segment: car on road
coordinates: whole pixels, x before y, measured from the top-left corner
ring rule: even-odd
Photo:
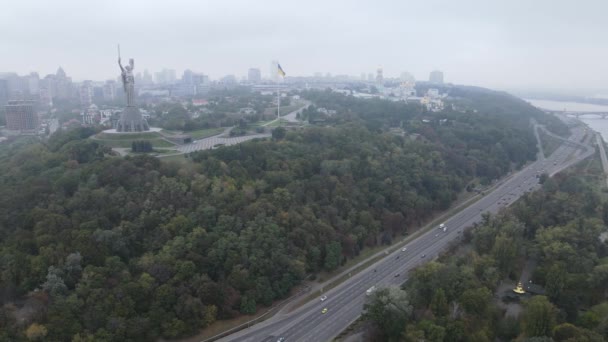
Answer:
[[[399,277],[400,275],[401,274],[397,273],[393,276],[395,277]]]
[[[405,247],[404,247],[400,250],[403,252],[404,252],[408,249]]]
[[[422,254],[421,257],[421,258],[425,258],[426,256],[426,254]]]
[[[327,296],[325,295],[321,297],[320,296],[320,301],[322,301],[322,302],[326,300],[327,298]]]
[[[328,309],[326,308],[325,308],[320,312],[323,314],[327,313]]]
[[[371,287],[367,290],[366,291],[366,295],[368,296],[372,294],[376,289],[376,286],[375,285]]]
[[[435,237],[438,237],[439,235],[440,234],[435,234]]]
[[[277,340],[277,342],[284,342],[285,340],[285,338],[283,337],[279,337]]]

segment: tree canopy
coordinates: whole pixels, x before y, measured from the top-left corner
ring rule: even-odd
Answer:
[[[192,335],[217,320],[248,314],[287,296],[307,275],[338,267],[367,247],[390,242],[397,236],[407,234],[436,213],[447,209],[467,186],[478,181],[487,183],[534,157],[535,146],[527,115],[518,105],[509,109],[509,100],[494,95],[502,104],[503,112],[486,111],[475,97],[468,99],[467,109],[428,114],[418,106],[386,101],[363,101],[333,93],[311,92],[304,94],[321,106],[338,110],[332,127],[313,127],[298,131],[277,130],[272,139],[252,141],[235,146],[190,154],[188,164],[166,163],[145,155],[121,158],[109,156],[108,149],[86,138],[95,132],[85,129],[57,133],[46,143],[37,142],[16,146],[4,146],[0,151],[0,300],[4,305],[0,311],[0,339],[19,340],[44,337],[49,340],[106,340],[139,341]],[[463,289],[489,287],[498,272],[508,273],[510,269],[497,263],[495,273],[487,272],[485,283],[472,283],[466,277],[473,269],[459,275],[450,269],[440,275],[427,274],[428,280],[438,283],[450,276],[457,289],[445,287],[442,292],[413,289],[411,303],[432,305],[438,316],[454,313],[451,304]],[[473,292],[462,298],[464,311],[481,317],[492,309],[479,304],[486,296],[477,297]],[[518,236],[516,231],[497,243],[489,242],[488,248],[499,258],[515,253],[507,247]],[[550,247],[542,250],[551,258],[568,257],[568,250]],[[436,323],[422,328],[434,336],[444,336]],[[604,285],[603,269],[598,269],[593,281]],[[462,326],[444,327],[447,337]],[[7,305],[19,301],[19,307]],[[19,310],[20,322],[14,320]]]

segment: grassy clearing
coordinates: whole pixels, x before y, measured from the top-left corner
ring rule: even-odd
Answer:
[[[248,125],[248,127],[253,128],[254,128],[266,125],[267,124],[276,120],[277,119],[271,119],[273,120],[263,121],[259,121]]]
[[[144,155],[158,156],[159,155],[166,155],[178,153],[180,151],[174,150],[154,150],[151,152],[129,152],[127,155],[131,156]]]
[[[154,149],[154,152],[152,153],[161,154],[170,154],[177,153],[180,151],[173,149],[167,149],[164,148],[160,149]]]
[[[133,141],[144,140],[149,140],[154,148],[171,147],[176,146],[173,143],[166,141],[160,133],[156,132],[143,132],[145,133],[122,134],[111,134],[101,133],[91,137],[96,141],[110,147],[115,148],[130,148]]]
[[[292,112],[301,108],[302,106],[302,104],[296,104],[298,105],[293,105],[282,107],[280,109],[281,116],[287,115],[288,114]]]
[[[546,157],[550,156],[561,144],[562,142],[558,139],[548,135],[542,130],[539,130],[539,135],[542,145],[545,156]]]
[[[600,160],[599,149],[597,149],[595,154],[589,158],[576,165],[571,169],[566,170],[561,172],[577,175],[583,175],[585,180],[591,187],[595,189],[597,194],[604,200],[608,200],[608,188],[606,187],[605,174]]]
[[[184,134],[190,135],[194,140],[202,139],[222,133],[225,129],[226,128],[211,128],[209,129],[205,129],[188,132],[184,132]]]
[[[110,147],[115,148],[121,147],[122,148],[131,148],[133,141],[138,140],[142,140],[142,139],[124,140],[115,140],[97,139],[98,142]],[[143,139],[143,140],[147,140],[151,142],[151,143],[154,148],[161,147],[172,147],[176,145],[174,144],[162,139]]]
[[[294,124],[286,120],[282,119],[278,120],[274,120],[269,124],[265,126],[271,128],[281,126],[290,126],[294,125]]]
[[[125,134],[117,133],[113,134],[101,133],[97,134],[94,138],[101,140],[110,140],[114,141],[119,140],[127,140],[131,141],[136,140],[147,140],[161,138],[162,136],[157,132],[144,132],[142,133],[123,133]]]

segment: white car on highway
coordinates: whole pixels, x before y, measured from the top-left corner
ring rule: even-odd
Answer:
[[[326,300],[327,298],[327,296],[325,295],[321,297],[320,296],[320,301],[322,301],[322,302]]]

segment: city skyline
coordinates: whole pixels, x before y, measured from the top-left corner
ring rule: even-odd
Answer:
[[[193,70],[189,68],[184,68],[183,72],[179,73],[174,69],[164,67],[158,71],[145,69],[134,73],[136,77],[143,85],[156,84],[190,83],[193,75],[209,77],[206,73]],[[74,79],[71,74],[65,72],[63,66],[58,66],[55,72],[46,73],[35,70],[25,73],[21,73],[11,70],[0,71],[0,79],[6,78],[9,75],[14,75],[21,78],[37,77],[40,81],[47,77],[54,77],[60,72],[71,81],[77,84],[90,82],[99,83],[115,82],[121,76],[112,77],[105,79],[94,79],[90,78],[78,79]],[[271,66],[268,73],[261,72],[262,68],[254,67],[250,67],[243,73],[230,73],[211,78],[208,80],[219,81],[227,77],[235,77],[236,81],[251,82],[258,82],[262,81],[271,82],[277,82],[278,78],[270,74],[270,70],[276,70],[276,61],[271,61]],[[350,80],[355,81],[373,82],[378,83],[376,76],[370,80],[367,73],[355,74],[351,75],[347,74],[333,74],[330,72],[315,72],[308,75],[289,75],[284,77],[307,78],[342,78],[346,77]],[[440,70],[434,70],[416,79],[410,72],[403,71],[398,74],[390,75],[381,78],[388,80],[393,80],[395,81],[413,78],[412,80],[425,82],[430,80],[431,75],[436,72],[444,73]],[[256,74],[255,79],[252,80],[251,75],[253,70]],[[373,70],[377,74],[382,68],[380,67]]]
[[[114,1],[92,4],[65,0],[54,2],[51,8],[43,7],[34,1],[5,4],[0,27],[7,33],[0,46],[5,56],[0,72],[14,71],[22,76],[36,70],[42,76],[53,72],[61,65],[75,81],[116,79],[116,44],[120,42],[123,58],[137,58],[139,71],[146,69],[152,72],[166,68],[175,69],[180,76],[185,69],[201,72],[216,80],[230,73],[245,78],[249,68],[261,69],[263,78],[269,78],[267,66],[271,60],[278,60],[289,76],[310,76],[317,72],[352,75],[373,73],[380,64],[386,77],[397,77],[403,72],[409,72],[418,80],[427,80],[430,71],[437,69],[446,72],[446,82],[501,88],[507,87],[608,89],[608,47],[602,41],[602,33],[608,31],[608,23],[601,17],[608,9],[608,4],[598,0],[587,1],[585,8],[572,3],[558,3],[544,0],[531,3],[522,0],[499,4],[476,1],[417,3],[399,3],[383,1],[368,5],[340,1],[330,3],[312,2],[302,6],[273,0],[256,6],[244,1],[231,1],[227,3],[177,1],[170,4],[138,1],[125,3]],[[66,12],[91,13],[58,21]],[[574,57],[585,55],[586,63],[573,63]]]

